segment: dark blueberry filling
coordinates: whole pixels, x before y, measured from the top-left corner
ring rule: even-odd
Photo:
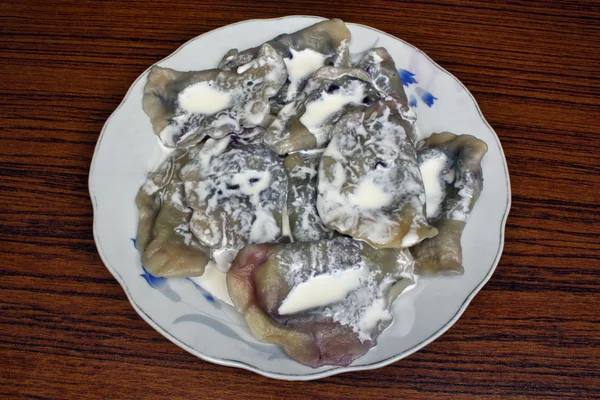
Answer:
[[[387,168],[387,163],[381,160],[377,159],[373,165],[373,169],[383,168]]]
[[[326,92],[329,94],[331,94],[335,92],[340,89],[340,86],[333,84],[326,89]]]

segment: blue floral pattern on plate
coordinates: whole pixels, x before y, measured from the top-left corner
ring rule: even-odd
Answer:
[[[433,107],[434,102],[439,99],[426,90],[421,87],[417,86],[413,89],[415,93],[407,93],[410,107],[418,107],[418,97],[426,105],[429,107]],[[416,73],[403,69],[399,69],[398,72],[399,76],[402,81],[403,85],[408,88],[412,85],[418,84],[416,77]]]
[[[185,278],[188,280],[201,292],[205,299],[206,299],[211,302],[215,302],[215,300],[213,296],[206,290],[203,288],[198,284],[191,279],[189,278]]]
[[[152,274],[147,271],[147,270],[142,263],[141,267],[143,272],[140,276],[145,279],[149,286],[157,290],[171,300],[175,302],[181,301],[181,296],[170,287],[168,283],[166,278],[153,276]],[[136,244],[136,240],[133,238],[130,239],[134,246],[137,250]]]
[[[144,278],[148,284],[148,285],[164,294],[168,298],[176,302],[181,301],[181,296],[169,286],[167,278],[154,276],[147,270],[143,264],[141,266],[143,273],[139,275]],[[189,278],[185,278],[193,284],[196,289],[198,289],[205,299],[211,303],[217,308],[220,308],[220,303],[216,301],[214,297],[205,289],[191,279]],[[137,250],[136,239],[130,238],[133,245]]]
[[[275,359],[283,359],[287,357],[279,347],[272,345],[251,343],[245,340],[229,327],[223,323],[209,316],[198,313],[199,314],[187,314],[174,319],[173,324],[177,324],[183,322],[193,322],[200,323],[213,329],[221,334],[237,341],[258,352],[268,360]],[[169,286],[167,278],[153,276],[142,264],[141,266],[143,273],[139,275],[143,277],[149,286],[159,291],[173,301],[177,302],[181,301],[181,296],[178,294]],[[185,278],[189,281],[199,290],[205,299],[218,309],[222,308],[220,303],[205,289],[191,279]],[[130,238],[131,241],[136,249],[136,239]]]

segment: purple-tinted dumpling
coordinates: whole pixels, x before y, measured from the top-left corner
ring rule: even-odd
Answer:
[[[349,238],[339,237],[329,240],[307,243],[249,245],[240,251],[227,275],[227,286],[235,306],[242,314],[255,337],[262,341],[279,345],[294,360],[314,368],[326,365],[345,366],[364,354],[376,344],[377,336],[393,321],[389,307],[396,296],[413,283],[411,276],[413,262],[408,250],[393,249],[377,250],[366,244]],[[317,290],[323,284],[328,285],[326,290]]]

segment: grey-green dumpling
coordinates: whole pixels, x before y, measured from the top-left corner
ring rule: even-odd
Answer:
[[[403,84],[395,64],[391,56],[384,47],[379,47],[370,49],[357,64],[357,67],[363,69],[369,76],[377,89],[386,95],[395,95],[402,104],[407,104],[407,97],[404,91]]]
[[[425,193],[411,133],[414,126],[415,113],[391,96],[372,105],[364,111],[356,111],[346,114],[337,122],[332,131],[332,139],[324,153],[319,167],[317,209],[325,226],[356,239],[365,241],[377,248],[402,248],[409,247],[427,238],[435,236],[437,230],[428,224],[425,217]]]
[[[136,198],[136,204],[139,210],[139,220],[136,246],[141,255],[142,264],[153,276],[170,277],[179,277],[198,276],[202,275],[209,259],[209,253],[207,248],[201,245],[189,230],[189,223],[192,213],[192,209],[188,207],[184,193],[184,186],[177,173],[195,151],[194,149],[178,149],[167,158],[156,172],[150,173],[145,183],[140,189]]]
[[[270,113],[269,98],[275,95],[285,82],[287,74],[285,65],[280,54],[267,44],[262,46],[244,68],[237,71],[215,69],[211,70],[182,72],[156,66],[150,70],[144,90],[143,109],[150,118],[155,133],[166,147],[180,147],[198,143],[207,136],[219,138],[231,133],[258,126],[266,122]]]
[[[380,98],[379,93],[374,87],[370,79],[364,71],[354,68],[322,67],[308,81],[302,93],[293,101],[284,106],[267,130],[265,141],[277,154],[284,155],[291,152],[302,150],[308,150],[325,147],[329,143],[333,126],[344,114],[353,110],[362,110],[376,101]]]
[[[290,229],[293,240],[303,242],[309,242],[332,238],[334,233],[331,229],[325,227],[318,214],[316,206],[317,192],[317,176],[319,164],[322,155],[321,152],[305,153],[301,152],[297,152],[287,156],[284,161],[284,165],[288,176],[288,188],[287,211],[289,217]]]
[[[262,127],[232,135],[219,139],[208,138],[196,155],[181,169],[180,175],[185,184],[186,199],[193,212],[190,222],[190,229],[202,244],[210,248],[212,257],[220,269],[227,270],[236,253],[247,243],[257,243],[274,242],[280,239],[282,231],[282,212],[285,206],[287,191],[287,179],[282,160],[262,142]]]
[[[410,249],[415,258],[417,273],[423,276],[463,274],[461,236],[468,217],[483,189],[483,177],[481,162],[487,151],[486,143],[470,135],[457,135],[447,132],[434,134],[418,144],[418,160],[425,184],[427,215],[428,222],[438,229],[439,233],[436,237],[428,239]]]
[[[303,89],[307,79],[317,70],[323,66],[350,67],[351,63],[348,48],[351,35],[344,23],[338,19],[331,19],[307,27],[291,34],[282,34],[265,43],[271,46],[278,52],[285,62],[287,71],[287,80],[276,96],[271,99],[271,106],[274,111],[278,111],[285,104],[293,100]],[[246,64],[256,57],[260,47],[254,47],[240,52],[236,49],[232,49],[224,56],[219,65],[219,69],[228,70],[243,69]]]

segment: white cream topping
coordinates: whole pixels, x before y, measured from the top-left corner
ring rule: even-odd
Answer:
[[[266,243],[275,241],[281,234],[281,231],[271,211],[267,211],[259,207],[255,212],[255,219],[251,226],[249,238],[249,243]]]
[[[250,200],[253,205],[258,205],[259,197],[260,193],[269,187],[271,180],[271,174],[267,171],[248,171],[244,172],[241,172],[233,176],[232,182],[240,186],[240,193],[249,196]],[[257,180],[250,184],[251,179]]]
[[[306,109],[304,113],[300,118],[300,122],[314,135],[317,140],[317,145],[320,146],[324,144],[325,140],[324,134],[321,130],[322,125],[333,115],[341,111],[347,104],[361,104],[364,97],[364,86],[359,80],[351,82],[348,88],[341,88],[331,94],[324,92],[319,99],[306,105]]]
[[[332,138],[323,156],[328,159],[328,163],[321,162],[319,170],[317,208],[323,222],[328,227],[347,234],[377,243],[385,244],[394,238],[405,229],[402,225],[411,224],[416,228],[427,223],[421,211],[425,199],[416,157],[407,144],[408,137],[404,127],[390,118],[391,111],[388,104],[380,113],[373,113],[366,121],[360,113],[347,114],[338,121],[331,132]],[[416,212],[411,221],[403,220],[399,215],[408,206]],[[415,244],[414,230],[407,232],[409,236],[403,243]]]
[[[377,185],[373,180],[371,176],[366,179],[361,181],[353,193],[347,196],[350,203],[363,209],[377,209],[390,205],[393,199],[389,192],[384,191],[381,185]]]
[[[467,186],[463,186],[457,193],[460,199],[460,200],[450,214],[451,219],[459,221],[466,221],[470,212],[469,206],[471,202],[473,195],[473,189]]]
[[[387,303],[384,298],[377,298],[368,306],[364,309],[362,317],[357,324],[359,335],[359,339],[362,341],[370,339],[370,334],[377,326],[382,321],[388,321],[392,319],[392,315],[387,306]]]
[[[178,102],[181,109],[186,112],[208,115],[212,115],[229,107],[232,102],[231,95],[216,88],[212,82],[200,82],[187,87],[178,95]]]
[[[158,135],[167,147],[176,147],[181,144],[185,145],[202,140],[205,135],[217,138],[239,131],[244,128],[251,128],[257,125],[264,124],[270,109],[268,105],[269,98],[279,91],[287,77],[287,71],[282,57],[270,45],[266,44],[261,47],[256,58],[241,68],[241,75],[231,71],[220,71],[214,79],[194,83],[177,93],[172,93],[170,88],[155,87],[151,96],[148,92],[145,96],[160,97],[162,106],[162,121],[169,123]],[[184,84],[187,76],[175,76],[175,83]]]
[[[291,154],[298,153],[306,155],[322,155],[325,151],[327,149],[323,148],[316,148],[318,149],[304,150],[300,150],[295,152],[289,153]]]
[[[305,79],[312,75],[315,71],[323,66],[326,56],[309,48],[299,51],[290,48],[292,58],[284,58],[283,60],[286,66],[288,73],[288,80],[291,82],[288,88],[287,99],[288,101],[294,98],[298,92],[299,84]]]
[[[238,74],[242,74],[248,70],[249,69],[255,66],[256,63],[253,61],[251,61],[237,68],[237,72]]]
[[[231,264],[238,252],[238,250],[229,248],[217,248],[212,250],[211,254],[213,265],[223,272],[227,272]]]
[[[292,242],[293,242],[293,237],[291,233],[289,217],[287,203],[284,207],[282,214],[282,228],[281,235],[289,237]]]
[[[420,239],[415,230],[412,226],[408,233],[406,233],[402,240],[401,245],[403,248],[407,248],[419,243]]]
[[[302,283],[292,288],[288,295],[282,303],[278,310],[281,315],[291,314],[317,307],[321,307],[342,301],[349,293],[359,287],[361,280],[368,276],[368,269],[364,267],[359,269],[354,269],[342,271],[332,274],[317,275]]]
[[[426,198],[426,214],[427,218],[435,217],[439,212],[440,205],[441,205],[444,198],[444,189],[441,182],[442,177],[441,176],[443,170],[447,163],[447,157],[444,153],[440,153],[439,157],[434,157],[426,159],[419,167],[422,175]]]
[[[281,161],[260,141],[261,137],[253,131],[237,139],[247,144],[232,143],[232,135],[219,139],[208,139],[192,160],[181,169],[180,175],[185,184],[185,191],[188,203],[194,210],[190,222],[191,231],[203,245],[212,248],[212,257],[220,269],[226,271],[237,253],[245,244],[275,242],[281,234],[280,224],[276,218],[283,207],[287,190],[287,182]]]
[[[160,188],[152,179],[147,179],[144,183],[142,187],[142,190],[148,195],[152,195],[156,193]]]
[[[211,138],[207,139],[202,149],[198,154],[197,157],[199,160],[199,165],[202,171],[208,171],[212,158],[217,156],[223,153],[229,144],[230,140],[229,136],[226,137],[221,139],[215,139]]]
[[[363,248],[368,245],[351,239],[339,237],[331,240],[302,244],[297,242],[287,246],[294,246],[288,251],[283,251],[277,254],[275,260],[281,267],[286,281],[292,289],[280,306],[279,313],[283,315],[309,310],[351,328],[362,341],[369,340],[381,321],[389,321],[391,314],[388,309],[387,297],[392,286],[402,278],[408,278],[414,281],[413,274],[414,261],[407,250],[385,250],[398,252],[394,262],[394,272],[381,276],[380,266],[373,264],[373,260],[364,257]]]
[[[398,282],[397,278],[388,277],[379,282],[372,273],[362,280],[360,286],[355,290],[350,292],[344,300],[325,308],[324,314],[330,317],[335,321],[352,328],[361,342],[372,339],[372,335],[381,322],[386,322],[391,320],[393,316],[389,309],[389,305],[387,301],[387,294],[393,285]],[[413,266],[412,261],[406,260],[409,263],[402,266],[406,267],[400,275],[406,278],[410,279],[414,282],[412,271]]]
[[[372,63],[379,64],[382,62],[383,62],[383,57],[382,59],[376,51],[372,51],[370,54],[372,62]]]
[[[228,304],[233,305],[233,304],[228,291],[226,281],[226,273],[217,267],[213,261],[210,261],[205,268],[205,272],[202,276],[189,278],[218,299]]]
[[[180,126],[172,124],[169,124],[162,129],[158,136],[163,143],[174,148],[176,144],[177,135],[180,133]]]

